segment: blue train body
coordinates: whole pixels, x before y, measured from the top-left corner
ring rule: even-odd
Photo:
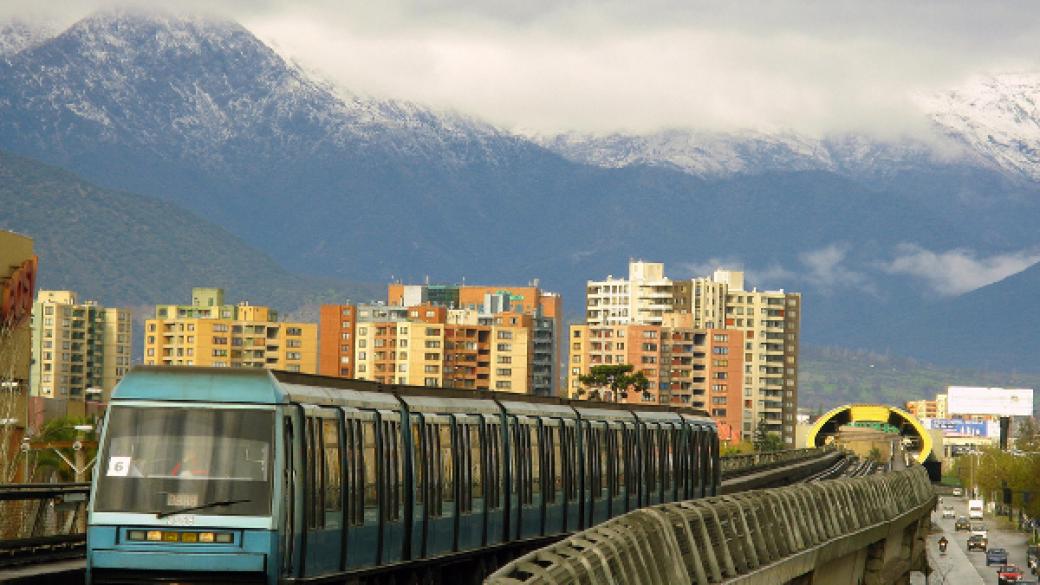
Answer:
[[[495,393],[380,385],[375,383],[259,370],[137,367],[116,387],[104,426],[88,516],[87,583],[134,583],[156,579],[198,583],[252,582],[269,584],[368,574],[491,547],[502,547],[579,530],[640,506],[713,495],[719,483],[718,444],[714,423],[697,412],[679,409],[586,403]]]

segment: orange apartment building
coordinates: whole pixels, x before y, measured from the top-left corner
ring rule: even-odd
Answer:
[[[388,286],[388,304],[326,305],[321,306],[319,342],[319,372],[325,375],[429,386],[442,386],[551,395],[557,394],[559,332],[562,326],[562,303],[559,294],[543,292],[536,287],[404,285],[396,283]],[[410,324],[424,323],[421,328]]]
[[[578,378],[590,372],[592,367],[604,364],[630,364],[648,378],[649,386],[645,392],[631,391],[618,400],[633,403],[673,404],[705,409],[720,423],[726,423],[731,429],[740,429],[743,402],[742,392],[744,369],[744,333],[738,330],[700,329],[686,326],[638,325],[574,325],[570,326],[568,391],[572,398],[587,398],[593,389],[584,387]],[[613,401],[608,390],[597,389],[606,400]]]

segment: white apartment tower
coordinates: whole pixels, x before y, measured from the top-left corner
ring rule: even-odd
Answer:
[[[660,325],[672,315],[691,314],[693,327],[700,329],[738,329],[744,333],[742,423],[741,436],[751,438],[759,421],[764,421],[768,431],[780,434],[788,445],[794,445],[798,386],[798,365],[801,295],[780,290],[772,291],[745,290],[743,271],[716,270],[712,276],[672,281],[665,276],[663,264],[632,260],[628,280],[609,277],[603,281],[589,281],[587,286],[586,325],[593,326],[635,324]]]

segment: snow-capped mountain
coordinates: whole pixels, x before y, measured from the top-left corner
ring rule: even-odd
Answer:
[[[12,34],[9,46],[21,47],[0,70],[0,128],[17,131],[19,142],[62,144],[77,135],[88,135],[91,140],[146,149],[209,169],[223,168],[230,158],[313,156],[330,149],[356,148],[360,143],[447,164],[490,155],[487,141],[500,142],[509,138],[497,129],[463,117],[443,115],[406,103],[372,100],[339,92],[307,76],[289,64],[237,23],[225,20],[120,10],[93,14],[47,42],[34,47],[26,34]],[[55,118],[57,114],[61,123],[44,127],[35,137],[23,121]]]
[[[21,51],[37,45],[54,36],[55,31],[47,26],[27,22],[20,20],[13,20],[5,23],[0,23],[0,61],[9,58]]]
[[[603,137],[577,134],[566,134],[548,137],[533,137],[537,142],[571,160],[603,167],[618,168],[634,165],[660,166],[670,168],[701,177],[719,177],[780,171],[813,171],[820,170],[858,176],[888,175],[920,164],[933,162],[933,154],[930,147],[920,141],[882,142],[851,135],[824,139],[815,139],[793,133],[768,134],[752,131],[729,133],[712,133],[673,129],[645,135],[614,134]]]
[[[928,115],[947,134],[965,145],[985,160],[1009,173],[1018,174],[1035,181],[1040,181],[1040,73],[1017,73],[978,77],[961,87],[935,95],[921,97],[920,102]]]
[[[922,113],[934,123],[936,135],[928,140],[879,141],[853,135],[815,139],[793,133],[766,134],[759,132],[709,133],[675,129],[644,135],[618,134],[603,136],[568,134],[533,139],[571,160],[610,168],[634,165],[664,166],[702,177],[715,177],[789,170],[822,170],[857,176],[886,176],[899,171],[932,164],[958,164],[996,169],[1012,177],[1040,181],[1040,72],[982,76],[956,89],[916,97]]]

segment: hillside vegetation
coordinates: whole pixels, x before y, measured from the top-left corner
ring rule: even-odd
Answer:
[[[1040,388],[1040,374],[1021,372],[1004,372],[944,367],[915,360],[870,352],[830,347],[803,346],[800,358],[799,385],[799,407],[811,409],[826,409],[848,403],[880,403],[903,407],[908,400],[930,399],[950,385]]]

